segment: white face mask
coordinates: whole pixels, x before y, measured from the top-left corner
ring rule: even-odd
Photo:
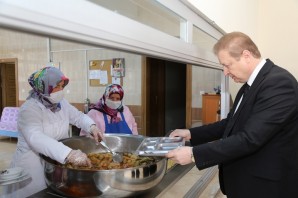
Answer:
[[[121,101],[113,101],[109,99],[106,99],[106,104],[109,108],[114,109],[115,109],[119,108],[122,103]]]
[[[54,104],[54,103],[58,103],[64,98],[64,94],[63,90],[61,90],[54,93],[51,93],[49,97],[47,98],[51,101],[50,102]]]

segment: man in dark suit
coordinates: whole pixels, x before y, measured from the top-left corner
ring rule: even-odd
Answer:
[[[214,51],[223,67],[224,74],[231,77],[235,82],[245,83],[240,89],[235,99],[234,105],[226,118],[212,124],[189,129],[177,129],[170,134],[171,137],[180,136],[191,142],[192,147],[183,147],[170,151],[166,156],[180,164],[187,164],[194,161],[199,170],[219,164],[219,177],[221,190],[229,198],[298,198],[298,192],[298,87],[297,80],[286,70],[276,65],[269,59],[263,59],[256,45],[247,35],[239,32],[233,32],[225,35],[214,45]]]

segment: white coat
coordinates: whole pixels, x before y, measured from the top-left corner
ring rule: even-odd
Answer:
[[[18,128],[19,134],[17,148],[12,160],[11,167],[22,167],[31,175],[31,179],[12,185],[7,186],[5,190],[5,197],[14,197],[12,198],[26,197],[31,195],[46,188],[43,167],[39,154],[40,153],[45,155],[63,164],[71,149],[60,142],[56,141],[69,137],[69,124],[72,124],[89,132],[91,124],[95,124],[93,120],[86,115],[79,111],[64,99],[61,102],[61,110],[55,113],[48,109],[36,99],[31,98],[22,105],[20,109],[18,121]]]

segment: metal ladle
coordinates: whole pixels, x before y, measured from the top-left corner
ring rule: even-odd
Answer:
[[[111,150],[104,141],[101,141],[100,144],[104,146],[112,155],[112,158],[114,162],[121,163],[123,161],[123,157],[122,155]]]

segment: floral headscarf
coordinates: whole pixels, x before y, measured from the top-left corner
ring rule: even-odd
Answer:
[[[120,100],[123,101],[122,100],[124,96],[124,92],[121,86],[117,84],[111,84],[107,86],[105,91],[102,97],[99,101],[95,106],[91,107],[91,109],[95,109],[108,115],[111,116],[111,122],[114,123],[121,121],[119,120],[121,119],[117,117],[117,113],[119,112],[123,112],[123,107],[122,103],[121,104],[117,109],[113,109],[109,108],[106,104],[106,99],[110,97],[113,94],[119,94],[120,96]]]
[[[61,108],[60,103],[56,104],[51,103],[48,98],[53,90],[57,85],[57,84],[63,80],[64,80],[64,87],[68,84],[69,80],[58,68],[54,67],[45,67],[40,70],[36,72],[35,72],[29,77],[28,81],[30,85],[33,89],[29,92],[29,95],[27,99],[32,98],[34,98],[38,100],[47,108],[54,112],[58,112]]]

